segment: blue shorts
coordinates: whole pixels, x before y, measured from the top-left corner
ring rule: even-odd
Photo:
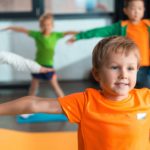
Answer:
[[[34,78],[44,80],[51,80],[52,79],[54,75],[56,75],[55,71],[49,71],[51,72],[43,73],[33,73],[32,76]],[[51,66],[46,66],[42,65],[45,67],[50,68],[54,68]]]

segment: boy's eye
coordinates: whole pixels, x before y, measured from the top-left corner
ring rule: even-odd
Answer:
[[[118,66],[111,66],[111,69],[115,70],[118,69]]]
[[[126,69],[130,70],[134,70],[134,67],[129,67]]]

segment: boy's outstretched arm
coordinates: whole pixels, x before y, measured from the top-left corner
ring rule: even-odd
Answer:
[[[74,35],[80,33],[76,31],[70,31],[62,33],[65,35],[63,36],[70,35]]]
[[[12,100],[12,101],[0,104],[0,115],[13,115],[20,114],[37,113],[58,113],[63,113],[63,111],[60,104],[57,100],[58,99],[42,98],[34,96],[24,96],[26,97],[19,98],[15,100]]]
[[[1,30],[11,30],[16,32],[20,32],[23,33],[28,34],[29,31],[25,28],[21,27],[13,26],[9,26],[11,27],[7,27]]]
[[[85,31],[80,32],[76,34],[67,41],[67,43],[72,43],[79,40],[94,38],[103,37],[107,37],[117,35],[121,35],[120,28],[121,30],[121,22],[116,22],[118,23],[114,23],[114,24],[102,27],[100,27],[92,29]]]

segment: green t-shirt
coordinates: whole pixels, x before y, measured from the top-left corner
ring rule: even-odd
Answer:
[[[33,38],[34,38],[34,41],[35,39],[37,49],[35,61],[42,65],[53,66],[54,61],[53,57],[54,59],[54,53],[56,44],[58,40],[64,36],[63,33],[59,32],[53,32],[48,36],[44,36],[41,32],[37,31],[31,31],[30,29],[29,34],[29,36]]]

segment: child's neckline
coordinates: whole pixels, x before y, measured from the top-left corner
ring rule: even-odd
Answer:
[[[101,90],[99,91],[101,96],[103,100],[107,102],[107,103],[118,104],[126,103],[129,99],[131,97],[130,92],[127,97],[120,100],[115,100],[108,98],[105,96],[104,95],[102,91]]]
[[[134,23],[130,21],[129,22],[131,25],[136,26],[137,26],[142,24],[142,20],[138,21],[140,22]]]
[[[45,34],[41,32],[41,35],[45,37],[49,37],[52,33],[51,31],[49,34]]]

